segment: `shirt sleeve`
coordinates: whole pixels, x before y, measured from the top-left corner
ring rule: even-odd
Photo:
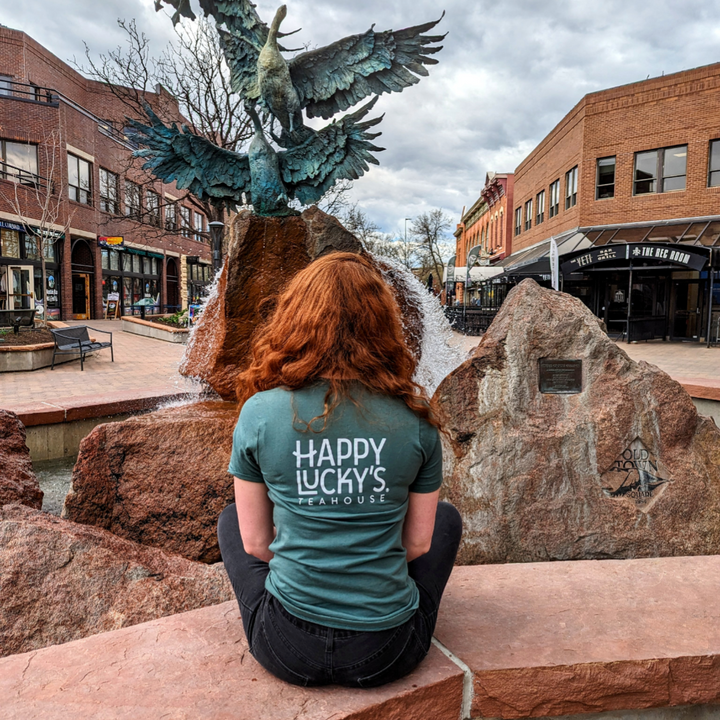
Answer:
[[[259,419],[251,399],[243,407],[234,431],[232,451],[228,472],[239,479],[252,482],[263,483],[264,479],[258,460]]]
[[[424,462],[420,469],[416,478],[409,488],[409,492],[420,493],[428,493],[436,491],[441,487],[443,478],[442,467],[442,447],[439,430],[425,421],[420,420],[420,441],[424,458]]]

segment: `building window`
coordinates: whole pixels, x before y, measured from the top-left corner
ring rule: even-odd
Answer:
[[[686,189],[687,145],[635,153],[634,194],[638,195]]]
[[[99,175],[100,209],[105,212],[113,214],[118,214],[118,176],[110,171],[100,168]]]
[[[147,216],[147,222],[157,228],[161,227],[160,200],[159,194],[150,190],[146,190],[145,196]]]
[[[13,79],[11,76],[4,75],[0,75],[0,95],[4,95],[11,96],[13,93],[12,89]]]
[[[545,206],[545,192],[544,190],[537,194],[536,201],[536,226],[544,222]]]
[[[168,203],[165,207],[165,229],[169,231],[177,231],[177,218],[176,205],[173,203]]]
[[[68,153],[68,177],[69,199],[83,204],[92,205],[91,179],[91,164],[85,160]]]
[[[180,206],[180,218],[181,232],[184,237],[191,237],[192,233],[191,220],[191,213],[190,209],[184,206]]]
[[[616,157],[612,157],[600,158],[597,161],[596,188],[596,199],[614,198],[615,183]]]
[[[687,146],[675,146],[677,147],[667,148],[662,151],[663,160],[662,165],[662,192],[666,192],[686,189],[687,155]]]
[[[515,236],[520,235],[522,231],[522,209],[523,208],[519,207],[515,209]]]
[[[709,160],[708,181],[708,187],[720,187],[720,140],[714,140],[710,142]]]
[[[195,235],[195,240],[199,242],[203,240],[202,234],[204,229],[204,216],[200,213],[194,213],[194,217],[195,225],[194,223]]]
[[[524,229],[527,230],[531,229],[532,225],[532,221],[533,203],[532,198],[525,203],[525,222]]]
[[[141,214],[141,198],[139,185],[128,180],[125,180],[125,216],[135,219],[139,219]]]
[[[0,144],[0,159],[3,163],[0,167],[0,178],[31,185],[36,183],[38,179],[37,146],[31,144],[6,141],[2,140]]]
[[[578,170],[578,166],[576,166],[566,173],[566,187],[565,210],[575,206],[577,202]]]
[[[559,214],[560,200],[560,180],[558,179],[550,185],[550,196],[549,217],[551,218]]]

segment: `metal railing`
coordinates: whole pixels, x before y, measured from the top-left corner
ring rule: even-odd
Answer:
[[[32,187],[38,187],[43,189],[47,188],[50,181],[46,178],[37,174],[33,173],[0,160],[0,179],[9,180],[13,182],[17,182],[22,185]]]
[[[40,103],[57,107],[59,104],[58,94],[53,89],[15,81],[7,79],[0,79],[0,98],[7,97],[23,100],[23,101]]]
[[[444,308],[445,314],[453,329],[465,335],[474,336],[479,336],[486,332],[498,312],[499,308],[484,308],[472,307],[454,306]]]
[[[97,123],[99,132],[133,150],[139,147],[137,141],[127,133],[116,128],[111,121],[100,118],[55,89],[19,82],[12,80],[0,78],[0,100],[4,97],[20,100],[26,102],[33,102],[58,107],[60,101]]]

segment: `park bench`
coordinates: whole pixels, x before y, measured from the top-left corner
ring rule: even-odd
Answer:
[[[0,310],[0,327],[13,327],[14,334],[18,334],[21,326],[33,327],[35,318],[36,310],[24,309],[15,309],[13,310]]]
[[[85,355],[101,349],[110,348],[111,352],[111,361],[114,362],[114,354],[112,342],[112,332],[97,330],[84,325],[50,330],[54,337],[55,345],[53,351],[51,370],[54,370],[55,358],[57,354],[67,354],[80,353],[81,370],[84,370],[84,361]],[[91,340],[88,334],[88,330],[109,335],[111,340],[105,342],[98,342]]]

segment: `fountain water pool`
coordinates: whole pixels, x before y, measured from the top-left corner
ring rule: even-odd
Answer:
[[[44,494],[43,498],[42,511],[59,516],[61,512],[64,500],[70,487],[73,468],[77,457],[73,455],[61,459],[38,461],[33,461],[33,468],[41,488]]]

